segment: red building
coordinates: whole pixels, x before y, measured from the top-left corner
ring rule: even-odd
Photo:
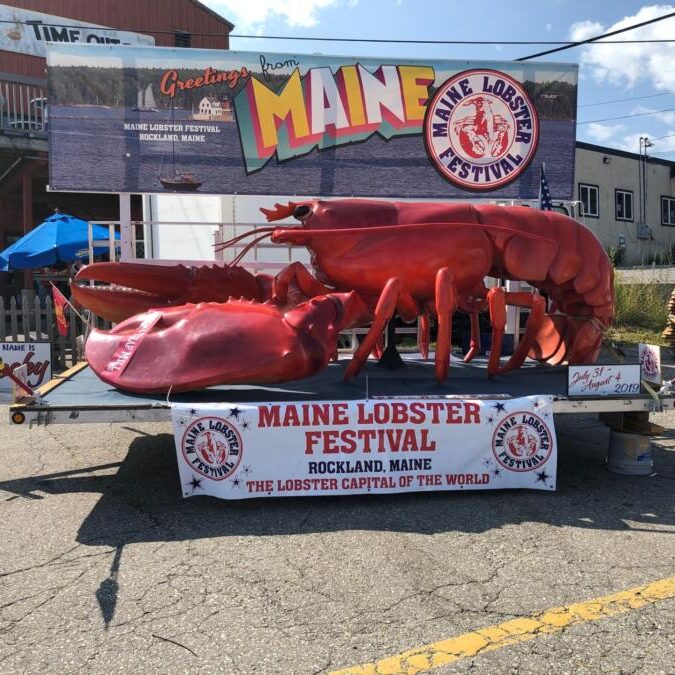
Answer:
[[[65,42],[79,41],[144,43],[159,46],[228,49],[232,24],[196,0],[4,0],[0,7],[0,95],[0,251],[57,209],[88,220],[119,220],[119,204],[116,195],[48,192],[48,153],[46,129],[46,65],[44,54],[46,40]],[[140,220],[142,216],[140,197],[132,197],[132,218]],[[6,289],[8,275],[0,273],[0,292]],[[97,30],[91,26],[106,27],[116,31]],[[36,16],[34,11],[50,16]]]

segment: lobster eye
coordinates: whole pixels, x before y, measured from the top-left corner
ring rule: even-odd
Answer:
[[[311,210],[309,206],[305,205],[300,205],[295,208],[293,215],[296,219],[301,220],[305,218],[310,214]]]

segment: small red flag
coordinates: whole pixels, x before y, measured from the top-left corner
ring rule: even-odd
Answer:
[[[68,325],[65,314],[65,310],[68,304],[68,303],[65,297],[53,283],[52,286],[54,307],[58,331],[61,336],[67,336],[68,332]]]

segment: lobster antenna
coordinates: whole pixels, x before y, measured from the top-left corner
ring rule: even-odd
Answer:
[[[268,232],[249,242],[235,257],[229,264],[229,266],[233,266],[238,264],[248,252],[250,250],[258,243],[263,240],[271,237],[271,232]]]
[[[231,239],[214,245],[214,251],[220,251],[231,246],[248,237],[256,235],[262,232],[273,232],[278,226],[264,226],[266,227],[257,228],[250,230]]]

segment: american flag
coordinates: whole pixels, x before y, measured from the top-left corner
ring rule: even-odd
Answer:
[[[548,187],[543,164],[541,168],[540,184],[539,207],[541,210],[545,210],[550,211],[553,209],[550,192]]]

